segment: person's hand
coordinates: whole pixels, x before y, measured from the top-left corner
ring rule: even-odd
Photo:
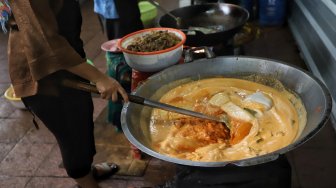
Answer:
[[[101,98],[106,99],[112,99],[113,102],[116,102],[118,99],[118,92],[122,96],[124,101],[127,102],[128,102],[128,96],[126,92],[120,84],[114,79],[108,76],[105,75],[96,81],[96,86],[98,90],[101,95]]]
[[[92,66],[85,62],[82,63],[74,66],[72,66],[65,69],[71,72],[96,84],[97,89],[101,95],[101,98],[106,99],[112,99],[115,103],[118,99],[118,94],[119,92],[125,102],[128,102],[128,96],[126,92],[118,82],[114,79],[106,75],[99,71],[96,67]]]

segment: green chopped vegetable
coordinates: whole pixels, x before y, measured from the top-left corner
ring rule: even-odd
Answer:
[[[141,37],[135,38],[133,42],[129,45],[127,47],[128,50],[136,52],[151,52],[163,50],[174,46],[180,42],[181,42],[181,39],[173,33],[166,31],[152,31],[152,32],[145,35]]]

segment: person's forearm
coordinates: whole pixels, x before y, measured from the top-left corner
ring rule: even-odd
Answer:
[[[126,92],[118,82],[114,79],[106,75],[93,66],[88,64],[84,62],[78,65],[76,65],[66,69],[67,70],[79,76],[92,82],[96,85],[97,89],[101,95],[102,98],[107,99],[112,99],[114,102],[118,100],[118,95],[116,94],[120,93],[123,98],[125,102],[128,102],[128,96]]]
[[[67,68],[67,70],[77,75],[94,83],[95,83],[104,76],[105,76],[103,73],[93,66],[88,64],[84,62],[78,65]]]

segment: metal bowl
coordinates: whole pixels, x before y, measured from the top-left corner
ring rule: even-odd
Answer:
[[[289,89],[297,93],[301,98],[305,106],[307,113],[307,123],[299,137],[291,144],[287,146],[268,154],[246,159],[233,161],[213,162],[200,162],[180,159],[161,154],[152,149],[149,133],[149,122],[152,109],[151,108],[131,103],[124,105],[121,117],[122,128],[129,141],[142,151],[156,158],[178,164],[193,166],[210,167],[220,167],[229,164],[233,164],[239,166],[247,166],[259,164],[277,159],[279,155],[294,149],[311,138],[322,128],[329,118],[332,107],[332,102],[330,94],[325,85],[308,72],[285,63],[273,60],[250,57],[219,57],[212,59],[205,59],[197,60],[191,63],[178,65],[169,68],[151,77],[138,88],[134,94],[155,100],[159,100],[167,91],[181,84],[202,78],[215,77],[221,76],[226,77],[238,77],[252,74],[271,75],[279,80]]]
[[[123,52],[126,62],[130,67],[136,70],[144,72],[154,72],[162,70],[177,63],[180,59],[182,55],[183,49],[183,45],[186,39],[185,34],[181,31],[176,29],[170,28],[150,28],[135,32],[125,36],[119,41],[118,45],[119,49]],[[127,46],[135,40],[133,39],[139,38],[153,31],[167,31],[174,34],[182,40],[174,46],[167,49],[158,51],[150,52],[136,52],[128,50]]]

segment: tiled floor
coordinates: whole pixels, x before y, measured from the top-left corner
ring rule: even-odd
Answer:
[[[73,180],[67,178],[64,169],[59,167],[61,161],[59,151],[53,136],[42,126],[40,130],[33,128],[30,115],[27,111],[17,110],[5,99],[3,95],[9,84],[8,70],[6,52],[6,46],[7,36],[0,33],[0,146],[0,188],[5,187],[29,188],[42,187],[52,188],[57,187],[73,187],[75,184]],[[317,187],[328,188],[336,187],[336,180],[334,179],[336,172],[336,133],[329,122],[316,136],[303,145],[287,154],[292,166],[292,188],[313,188]],[[271,58],[281,60],[301,67],[305,67],[304,63],[301,59],[293,38],[287,26],[278,28],[263,28],[261,37],[246,45],[245,48],[246,55]],[[145,174],[141,177],[119,176],[110,179],[101,183],[101,187],[113,187],[122,188],[130,186],[152,186],[170,178],[174,171],[174,165],[157,159],[151,159]],[[90,0],[83,4],[83,37],[88,58],[92,59],[100,70],[106,71],[104,54],[100,49],[100,44],[104,42],[105,38],[101,31],[96,17],[92,12],[92,5]],[[106,106],[106,101],[95,98],[94,100],[95,108],[94,117],[98,117]],[[170,10],[178,6],[178,1],[164,1],[160,0],[161,4]],[[166,168],[164,173],[161,169]],[[110,141],[106,139],[106,143]]]

